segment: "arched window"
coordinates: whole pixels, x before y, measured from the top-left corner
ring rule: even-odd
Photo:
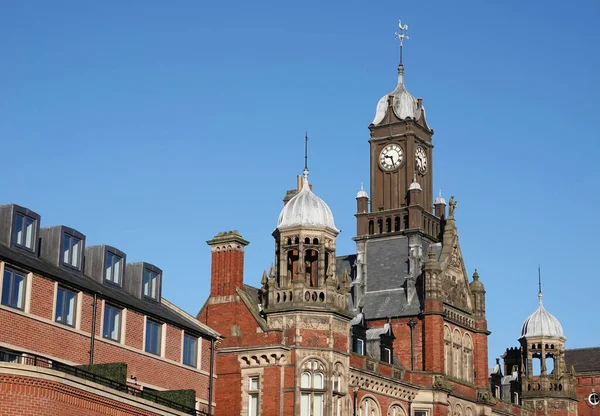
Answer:
[[[392,227],[391,218],[387,218],[386,221],[386,232],[390,232],[392,231]]]
[[[459,331],[456,328],[453,334],[453,368],[452,375],[457,378],[461,378],[462,374],[462,337]]]
[[[341,416],[345,415],[344,408],[344,394],[346,387],[344,380],[344,367],[339,362],[334,366],[334,370],[332,376],[332,416]]]
[[[397,404],[393,404],[389,409],[388,412],[388,416],[406,416],[406,412],[404,410],[401,406]]]
[[[395,217],[394,222],[394,231],[400,231],[400,219],[399,217]]]
[[[359,409],[358,416],[380,416],[379,406],[375,400],[369,397],[362,399]]]
[[[473,367],[473,349],[471,337],[465,333],[463,337],[463,377],[466,381],[471,382],[473,381],[473,376],[474,372]]]
[[[452,375],[452,339],[450,329],[446,324],[444,327],[444,367],[446,375]]]
[[[324,416],[325,388],[325,367],[321,362],[314,360],[309,360],[303,364],[300,383],[301,395],[301,416]]]
[[[372,220],[370,220],[368,226],[368,233],[369,235],[373,235],[374,233],[374,221]]]

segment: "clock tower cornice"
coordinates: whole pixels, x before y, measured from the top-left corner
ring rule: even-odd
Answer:
[[[429,148],[433,148],[434,146],[429,139],[425,139],[419,136],[413,132],[402,133],[398,134],[390,135],[383,137],[372,137],[369,139],[369,143],[380,143],[385,142],[412,137],[418,143]]]

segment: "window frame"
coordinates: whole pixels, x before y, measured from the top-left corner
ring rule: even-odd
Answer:
[[[354,352],[361,355],[365,355],[365,340],[361,338],[358,337],[354,339],[353,352]],[[359,350],[358,346],[360,343],[360,351],[357,350]]]
[[[124,274],[125,262],[125,256],[121,253],[119,253],[107,247],[104,251],[103,266],[103,278],[104,282],[119,287],[123,287]],[[120,259],[117,263],[119,264],[119,281],[117,282],[114,281],[114,267],[115,263],[114,258],[117,257]],[[111,271],[111,279],[107,278],[108,272],[107,261],[109,255],[112,256]]]
[[[160,322],[146,316],[146,323],[144,341],[144,351],[151,354],[158,356],[162,356],[162,338],[163,334],[162,333],[163,323]],[[157,338],[155,342],[148,343],[149,335],[149,329],[154,326],[157,328]],[[156,344],[156,352],[149,350],[149,345],[153,345]]]
[[[248,398],[248,416],[260,416],[260,375],[252,375],[248,377],[248,392],[247,390]],[[252,413],[252,404],[254,400],[256,403],[256,413]],[[253,390],[253,380],[257,381],[256,382],[257,388]]]
[[[182,364],[194,368],[198,368],[198,345],[200,341],[198,337],[195,336],[184,331],[183,335],[182,356]],[[191,357],[193,357],[193,364],[186,362],[186,345],[190,345],[186,343],[186,338],[194,340],[194,346]],[[189,356],[189,352],[187,355]]]
[[[112,341],[117,342],[121,342],[121,336],[123,321],[123,309],[105,301],[103,310],[102,333],[102,338]],[[109,322],[113,322],[113,326],[115,321],[114,317],[118,317],[117,339],[111,337],[110,334],[115,331],[106,332],[108,327],[112,329],[114,327],[106,324],[108,310],[113,310],[119,312],[115,315],[110,315]]]
[[[0,298],[0,304],[14,309],[24,311],[26,302],[26,296],[28,280],[28,273],[23,272],[7,266],[5,265],[2,276],[2,294]],[[22,292],[20,296],[16,296],[21,300],[21,306],[13,305],[12,299],[14,293],[13,292],[13,287],[15,278],[15,274],[22,277],[22,285],[21,283]],[[9,291],[5,292],[5,281],[7,273],[11,274],[10,275],[10,282],[8,286],[8,290]],[[7,302],[4,301],[6,295],[7,297]],[[8,295],[4,294],[8,292]]]
[[[55,305],[54,322],[64,325],[72,327],[76,327],[77,318],[77,314],[78,302],[77,304],[78,293],[64,286],[58,285],[57,290],[55,301]],[[73,304],[72,319],[72,323],[67,322],[66,318],[68,315],[66,308],[69,303],[70,302],[66,302],[68,293],[69,294],[73,295]],[[63,320],[59,321],[58,319],[59,315],[59,298],[61,291],[63,292],[62,307],[60,313]]]
[[[147,299],[152,299],[150,300],[158,301],[161,296],[161,286],[162,272],[158,269],[154,267],[149,267],[149,265],[144,265],[142,273],[142,296]],[[147,295],[145,290],[146,274],[152,275],[153,274],[157,276],[153,279],[148,280],[155,283],[154,288],[155,286],[155,296]],[[152,292],[151,285],[150,287],[150,293]]]
[[[326,367],[320,360],[312,359],[308,359],[303,365],[300,372],[300,381],[299,385],[300,395],[300,406],[302,415],[306,414],[312,416],[316,413],[315,408],[316,398],[319,397],[321,401],[321,413],[319,414],[325,415],[327,407],[329,384]],[[315,382],[318,375],[321,379],[321,387],[315,387]],[[303,408],[304,397],[308,397],[308,409]],[[303,381],[306,374],[308,377],[308,386],[305,386]],[[302,413],[305,409],[308,413]]]
[[[35,215],[29,215],[29,213],[15,208],[13,215],[12,234],[12,242],[15,247],[22,250],[32,253],[36,253],[37,245],[37,241],[39,230],[39,216]],[[25,224],[26,219],[32,219],[32,224],[31,247],[27,247],[26,240],[27,240],[26,231],[27,228]],[[23,218],[21,225],[23,233],[24,245],[18,241],[18,233],[17,228],[19,217]]]
[[[83,271],[83,255],[85,248],[85,238],[82,234],[74,232],[69,232],[63,229],[61,234],[60,251],[60,264],[70,269],[78,271]],[[78,246],[79,244],[77,259],[77,266],[72,264],[73,256],[73,240],[78,240]],[[69,237],[68,261],[64,260],[65,253],[65,249],[64,245],[65,241],[65,237]]]
[[[381,349],[381,361],[387,363],[387,364],[391,364],[392,362],[392,350],[390,347],[386,346],[382,346]],[[387,360],[386,357],[386,352],[387,354]]]

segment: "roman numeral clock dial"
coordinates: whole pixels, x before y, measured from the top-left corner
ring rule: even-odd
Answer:
[[[402,162],[404,157],[404,153],[402,148],[398,144],[392,143],[387,145],[381,150],[379,158],[379,163],[382,169],[386,171],[391,171],[396,169],[400,166]]]

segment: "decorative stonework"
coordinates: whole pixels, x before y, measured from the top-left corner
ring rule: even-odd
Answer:
[[[448,307],[444,307],[444,311],[446,315],[446,319],[451,322],[458,324],[462,326],[471,328],[475,328],[474,319],[470,318],[465,314],[452,309]]]
[[[355,372],[351,372],[350,377],[350,385],[359,386],[361,389],[382,394],[399,399],[410,401],[413,400],[417,393],[417,391],[406,387],[397,382],[390,382],[381,377],[371,376],[363,373]]]
[[[432,387],[435,389],[437,389],[448,392],[449,393],[453,390],[453,386],[452,385],[446,378],[446,377],[439,375],[435,375]]]
[[[477,402],[479,403],[483,403],[491,405],[495,405],[496,404],[498,400],[492,396],[491,392],[487,389],[485,388],[481,388],[477,390]]]
[[[261,350],[251,352],[251,353],[239,355],[238,358],[241,368],[248,368],[281,365],[286,365],[289,361],[289,352],[285,351]]]
[[[446,302],[459,308],[465,309],[465,308],[469,307],[468,297],[468,292],[463,278],[458,277],[453,274],[447,274],[443,276],[442,283],[442,295]]]

